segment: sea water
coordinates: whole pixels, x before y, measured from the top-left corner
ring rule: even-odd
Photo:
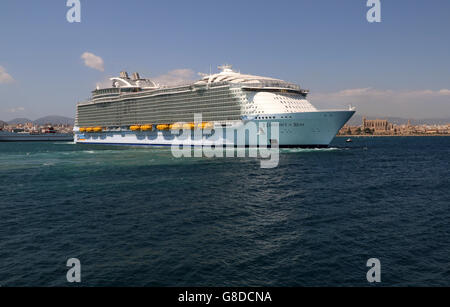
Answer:
[[[368,258],[378,258],[381,263],[381,285],[394,286],[450,285],[450,137],[378,137],[374,138],[354,138],[353,143],[346,143],[344,138],[337,138],[329,149],[281,149],[279,167],[272,169],[261,169],[257,158],[175,158],[169,148],[136,148],[83,145],[68,143],[0,143],[0,286],[66,286],[67,259],[78,258],[81,263],[82,286],[369,286],[366,278]]]

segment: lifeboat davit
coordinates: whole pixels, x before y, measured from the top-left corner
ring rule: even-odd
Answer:
[[[94,127],[93,130],[95,132],[101,132],[102,131],[102,127]]]
[[[79,131],[82,132],[86,132],[86,128],[80,128]]]
[[[141,126],[135,125],[131,126],[130,125],[130,130],[133,131],[139,131],[141,128]]]
[[[86,127],[86,132],[94,132],[94,128],[90,127],[88,127],[87,129]]]

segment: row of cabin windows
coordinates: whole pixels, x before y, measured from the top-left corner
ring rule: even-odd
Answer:
[[[276,117],[274,116],[269,116],[261,117],[263,116],[259,116],[255,118],[258,119],[276,119]],[[292,118],[292,116],[282,116],[279,118],[287,118],[285,119],[289,118]]]

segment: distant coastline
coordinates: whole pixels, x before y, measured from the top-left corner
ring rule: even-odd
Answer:
[[[3,125],[24,125],[30,123],[37,125],[44,125],[48,124],[55,125],[71,125],[73,126],[75,120],[72,118],[63,116],[55,115],[48,115],[50,116],[46,116],[36,119],[37,120],[32,120],[28,118],[16,118],[8,121],[2,120],[0,120],[0,126]]]
[[[365,117],[361,117],[361,125],[353,126],[348,124],[341,128],[337,136],[347,137],[384,136],[450,136],[450,123],[438,124],[413,124],[411,120],[409,120],[403,124],[398,124],[390,122],[388,119],[368,119]]]
[[[52,130],[53,133],[68,134],[73,133],[73,129],[74,119],[62,116],[51,115],[53,116],[49,116],[43,117],[33,121],[29,119],[25,118],[17,118],[7,122],[0,120],[0,131],[5,132],[21,134],[25,134],[27,133],[35,135],[38,134],[45,134]]]
[[[363,135],[350,135],[352,134],[346,135],[339,134],[335,136],[341,138],[363,138],[382,137],[440,137],[444,136],[446,137],[450,137],[450,134],[421,134],[401,135],[369,135],[371,134]]]

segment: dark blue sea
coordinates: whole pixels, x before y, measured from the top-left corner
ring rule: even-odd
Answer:
[[[344,138],[336,138],[330,149],[281,149],[279,167],[272,169],[261,169],[259,159],[252,158],[174,158],[168,148],[150,148],[100,147],[62,143],[0,143],[0,286],[68,286],[66,261],[71,257],[81,260],[81,286],[368,286],[366,262],[370,258],[378,258],[381,263],[381,286],[450,286],[450,137],[378,137],[374,138],[354,138],[353,143],[346,143]]]

